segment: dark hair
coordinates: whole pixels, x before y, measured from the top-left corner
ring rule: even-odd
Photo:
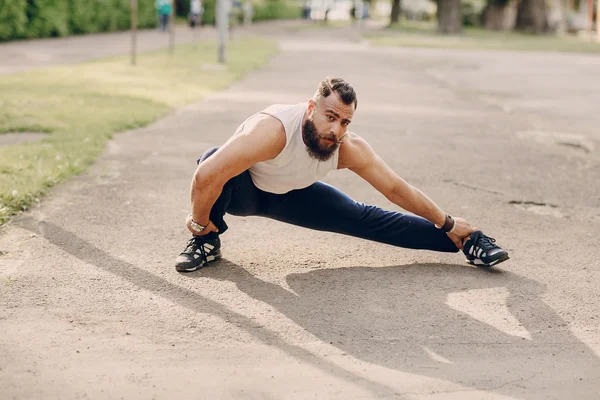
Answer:
[[[357,98],[356,93],[353,87],[347,82],[341,78],[335,78],[327,77],[319,83],[317,91],[315,94],[315,101],[318,100],[318,96],[327,97],[333,92],[335,92],[343,102],[343,103],[347,105],[354,104],[354,108],[357,109]]]

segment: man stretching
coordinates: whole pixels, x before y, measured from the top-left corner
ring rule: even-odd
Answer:
[[[458,253],[461,248],[471,264],[490,267],[508,259],[508,253],[495,244],[495,240],[485,235],[462,218],[452,218],[423,193],[400,177],[379,157],[365,140],[348,129],[357,106],[357,96],[352,86],[340,78],[327,78],[319,83],[316,93],[308,102],[291,105],[273,105],[251,116],[242,123],[234,134],[223,146],[210,149],[201,156],[191,184],[191,214],[187,217],[186,226],[193,235],[185,249],[176,259],[176,270],[182,272],[192,272],[221,257],[219,236],[228,229],[224,219],[225,213],[240,216],[261,216],[312,229],[339,233],[406,248]],[[415,215],[394,212],[356,202],[339,190],[320,181],[330,170],[348,168],[364,179],[393,203]]]

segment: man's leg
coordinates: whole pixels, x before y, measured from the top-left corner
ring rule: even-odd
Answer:
[[[339,233],[406,248],[417,249],[424,249],[443,252],[458,252],[459,250],[444,232],[435,228],[434,224],[421,217],[397,212],[387,211],[377,207],[363,204],[355,201],[336,188],[321,182],[318,182],[304,189],[292,191],[284,195],[279,196],[276,202],[269,207],[266,216],[280,221],[313,229]]]
[[[211,232],[203,236],[193,236],[189,241],[184,251],[176,259],[176,269],[181,272],[191,272],[201,268],[208,262],[216,260],[221,257],[219,235],[225,232],[228,228],[224,218],[225,213],[241,216],[261,215],[261,198],[265,193],[256,188],[247,170],[239,175],[229,180],[224,186],[220,195],[211,209],[209,218],[220,232]],[[214,147],[205,152],[198,161],[199,164],[215,153],[219,147]]]

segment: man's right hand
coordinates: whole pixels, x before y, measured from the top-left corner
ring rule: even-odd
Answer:
[[[203,236],[211,232],[215,232],[217,233],[219,232],[217,227],[209,220],[209,221],[205,228],[202,232],[199,232],[191,228],[191,222],[194,220],[190,214],[186,219],[186,226],[191,233],[196,236]]]

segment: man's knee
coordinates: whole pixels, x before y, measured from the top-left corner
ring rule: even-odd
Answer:
[[[199,164],[215,153],[219,148],[219,146],[214,146],[216,147],[213,147],[204,152],[200,158],[198,159],[197,160],[197,164]]]

